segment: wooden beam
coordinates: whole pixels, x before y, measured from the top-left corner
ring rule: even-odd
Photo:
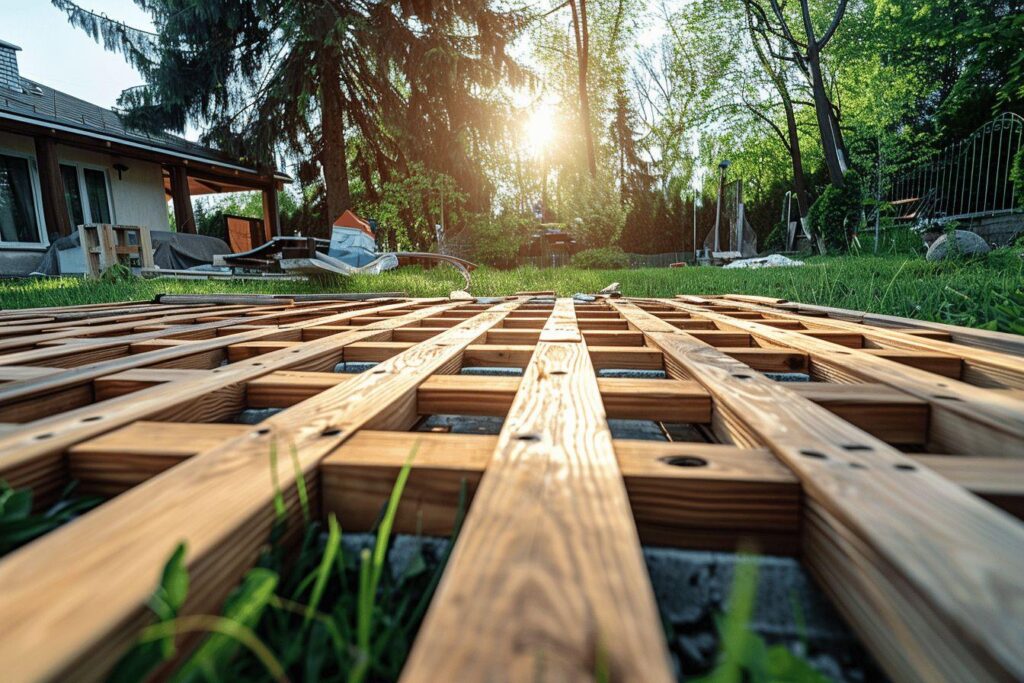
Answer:
[[[760,340],[808,353],[811,358],[812,374],[832,381],[884,383],[929,403],[931,407],[931,422],[928,449],[933,452],[1002,454],[1008,457],[1024,457],[1024,401],[1001,392],[987,390],[869,353],[867,349],[848,349],[829,342],[784,330],[769,328],[753,321],[728,319],[725,315],[703,310],[696,305],[673,301],[672,305],[712,321],[725,321],[749,332]]]
[[[732,359],[660,321],[631,302],[614,301],[610,303],[664,352],[670,376],[685,375],[703,384],[715,401],[715,430],[741,446],[766,446],[799,477],[805,494],[804,561],[892,679],[921,681],[1008,680],[1024,678],[1021,623],[1024,619],[1024,602],[1016,598],[1020,595],[1019,558],[1024,556],[1024,528],[1015,520],[890,447]],[[754,323],[734,320],[759,337],[763,333]]]
[[[0,598],[5,618],[0,621],[0,667],[10,680],[97,679],[105,676],[124,651],[137,641],[139,630],[153,618],[146,604],[168,556],[181,541],[188,545],[186,559],[193,589],[185,612],[206,613],[217,606],[257,557],[274,522],[275,489],[270,483],[268,454],[273,447],[293,452],[297,466],[287,457],[279,458],[276,476],[288,500],[290,515],[299,516],[294,492],[296,476],[303,476],[315,491],[320,460],[363,427],[407,429],[415,418],[415,388],[429,375],[457,367],[462,349],[519,304],[519,300],[502,304],[348,382],[273,417],[230,440],[117,497],[78,520],[43,537],[0,562]],[[154,391],[178,396],[163,403],[194,399],[196,383],[187,379],[172,387],[159,386],[114,400],[129,404],[109,418],[117,427],[139,418],[139,395]],[[45,440],[64,449],[82,440],[69,430]],[[241,379],[240,373],[217,376],[224,385]],[[61,600],[51,599],[57,589],[75,593]],[[311,346],[331,345],[334,338],[307,343]],[[433,306],[409,315],[429,315],[438,309]],[[79,422],[74,412],[60,416],[65,421]],[[284,351],[278,361],[303,354]],[[360,331],[340,336],[357,339]],[[389,324],[401,325],[401,316]]]
[[[183,166],[175,165],[168,167],[176,228],[177,233],[196,234],[197,230],[189,189],[187,169]]]
[[[419,632],[401,678],[406,683],[452,680],[527,680],[542,667],[545,679],[588,680],[594,675],[596,661],[603,661],[617,681],[673,681],[661,623],[602,406],[594,368],[575,318],[572,300],[558,300],[529,364],[447,568]]]
[[[34,139],[41,194],[41,200],[46,231],[51,240],[70,235],[76,226],[72,226],[66,203],[62,177],[60,171],[55,138],[47,136],[36,136]]]
[[[276,184],[272,185],[262,190],[263,218],[267,241],[272,237],[281,235],[280,215]]]

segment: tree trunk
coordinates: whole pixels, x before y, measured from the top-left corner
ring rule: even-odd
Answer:
[[[807,61],[811,82],[812,95],[822,146],[825,164],[828,171],[831,184],[842,189],[844,182],[844,173],[845,161],[841,160],[840,154],[845,158],[845,150],[841,150],[835,132],[834,119],[831,102],[828,97],[822,78],[820,63],[820,55],[814,47],[808,50]]]
[[[587,23],[586,0],[569,0],[572,16],[578,63],[578,92],[580,108],[581,127],[584,138],[589,172],[592,178],[596,177],[597,171],[595,150],[591,125],[591,118],[587,78],[589,62],[589,31]]]
[[[333,223],[351,205],[344,126],[344,113],[345,109],[340,80],[340,59],[334,49],[323,49],[318,57],[318,68],[320,81],[319,100],[321,115],[321,143],[320,160],[325,184],[327,220]]]

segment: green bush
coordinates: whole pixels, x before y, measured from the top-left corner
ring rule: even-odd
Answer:
[[[1020,188],[1024,186],[1024,148],[1021,148],[1015,155],[1012,163],[1011,176],[1012,182]]]
[[[765,239],[762,249],[764,251],[776,251],[783,250],[785,246],[785,238],[787,234],[788,228],[783,221],[775,224]]]
[[[860,222],[863,201],[862,182],[859,174],[853,170],[849,170],[844,177],[844,187],[840,188],[830,185],[811,206],[808,215],[811,233],[823,238],[829,250],[844,252],[848,250],[852,239]]]
[[[580,244],[588,249],[604,248],[616,244],[624,228],[629,207],[622,205],[620,196],[610,179],[602,178],[592,179],[587,177],[580,180],[570,190],[561,211],[565,220],[567,229]]]
[[[571,258],[571,266],[586,269],[617,269],[629,267],[629,259],[623,250],[618,247],[604,247],[580,251]]]
[[[467,228],[472,236],[473,250],[473,258],[477,263],[499,267],[514,267],[521,248],[529,240],[531,232],[535,227],[535,221],[515,215],[501,215],[495,218],[485,214],[471,216]]]

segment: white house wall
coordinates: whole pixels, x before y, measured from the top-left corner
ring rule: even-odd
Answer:
[[[62,162],[76,163],[106,168],[109,180],[114,221],[119,224],[147,226],[152,230],[169,230],[168,207],[164,191],[162,172],[159,164],[83,150],[58,144],[56,148],[58,159]],[[0,132],[0,150],[6,149],[35,157],[34,140],[30,137]],[[120,181],[113,165],[120,162],[130,169],[122,173]]]

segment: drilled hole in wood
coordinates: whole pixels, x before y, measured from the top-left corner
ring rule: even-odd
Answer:
[[[521,434],[514,437],[518,440],[522,441],[535,442],[540,441],[540,436],[537,434]]]
[[[872,447],[866,445],[860,444],[843,444],[842,446],[845,450],[850,451],[869,451],[873,450]]]
[[[917,469],[916,466],[910,464],[901,463],[894,465],[894,468],[901,471],[914,471]]]
[[[733,374],[732,376],[737,379],[746,380],[750,379],[753,377],[751,375],[747,374]]]
[[[322,437],[328,437],[340,435],[342,430],[338,428],[329,428],[322,431],[321,434]]]
[[[962,400],[957,397],[949,395],[933,395],[932,398],[942,400],[954,401],[958,401]]]
[[[692,468],[699,467],[704,467],[708,465],[708,461],[703,458],[695,456],[683,455],[685,456],[667,456],[659,459],[668,465],[678,467],[688,467]]]
[[[268,428],[261,428],[257,430],[256,429],[256,434],[260,435],[264,435],[269,434],[271,430]]]
[[[804,449],[799,451],[801,455],[806,457],[818,459],[827,459],[827,456],[825,454],[815,450]]]
[[[567,371],[563,370],[554,370],[549,373],[551,375],[564,375],[568,374]]]
[[[37,434],[34,438],[37,440],[44,440],[52,437],[54,435],[51,433],[45,433],[41,434]]]
[[[867,469],[866,466],[860,463],[856,462],[851,462],[847,464],[849,465],[848,466],[853,469]]]
[[[376,369],[370,372],[372,372],[372,374],[383,374],[387,372],[386,370],[382,369]]]
[[[89,417],[83,418],[82,422],[93,422],[98,421],[102,419],[102,416],[91,416]]]

